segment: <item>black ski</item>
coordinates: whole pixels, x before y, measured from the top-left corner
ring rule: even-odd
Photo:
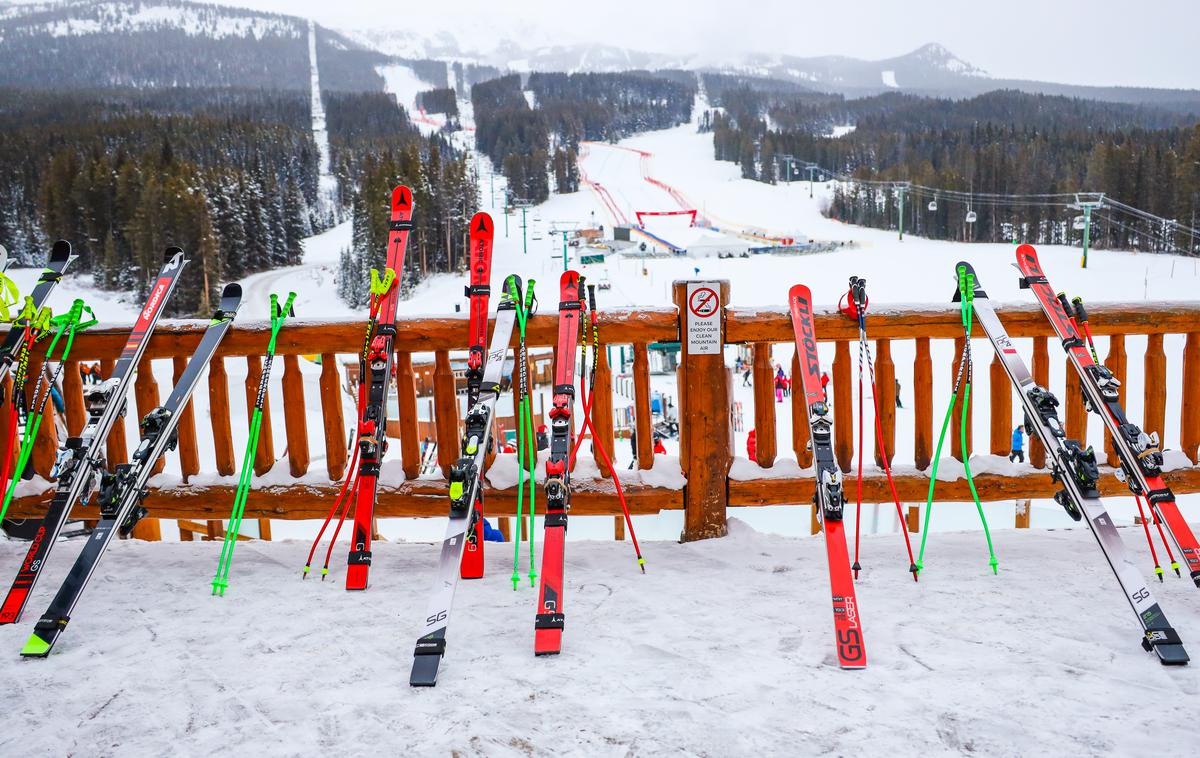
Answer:
[[[13,623],[19,620],[29,596],[76,500],[86,502],[95,484],[96,475],[105,469],[104,444],[116,421],[124,415],[128,388],[152,332],[187,262],[181,249],[171,246],[166,251],[163,265],[109,378],[102,383],[88,387],[85,398],[89,415],[80,436],[68,438],[59,452],[55,467],[57,482],[55,494],[46,514],[32,541],[15,579],[0,609],[0,624]]]
[[[974,314],[990,341],[1019,395],[1026,414],[1025,425],[1035,432],[1052,460],[1051,475],[1064,486],[1053,498],[1076,520],[1086,520],[1143,629],[1142,644],[1146,651],[1154,651],[1164,665],[1185,665],[1189,658],[1176,631],[1172,628],[1151,593],[1148,586],[1128,555],[1112,520],[1100,499],[1096,485],[1099,474],[1092,447],[1084,448],[1079,441],[1068,439],[1057,415],[1058,400],[1052,393],[1036,384],[991,305],[970,264],[961,261],[956,268],[956,276],[967,279],[967,292],[972,292]]]
[[[145,487],[157,460],[177,443],[176,429],[181,411],[189,400],[202,375],[229,329],[241,302],[242,294],[239,284],[227,284],[218,307],[196,350],[166,401],[143,418],[140,424],[141,440],[129,463],[117,465],[111,474],[104,475],[100,484],[99,499],[101,518],[46,612],[35,625],[34,631],[20,654],[27,657],[46,657],[69,621],[72,612],[105,551],[116,534],[126,536],[147,511],[141,504],[146,493]]]
[[[489,350],[480,384],[478,397],[467,413],[462,448],[462,457],[451,467],[449,479],[450,511],[441,551],[437,576],[424,622],[424,634],[417,640],[410,680],[412,686],[436,686],[438,668],[445,651],[449,618],[463,554],[477,504],[481,496],[484,462],[491,437],[497,399],[502,390],[504,370],[516,314],[516,305],[520,298],[520,280],[514,275],[508,277],[497,310]]]

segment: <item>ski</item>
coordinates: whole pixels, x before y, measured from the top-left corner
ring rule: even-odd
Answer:
[[[1051,476],[1064,487],[1053,498],[1076,520],[1085,520],[1105,555],[1106,559],[1143,629],[1142,644],[1146,650],[1155,652],[1164,665],[1185,665],[1189,658],[1175,630],[1170,626],[1143,578],[1128,555],[1112,520],[1100,499],[1096,484],[1099,475],[1093,450],[1067,438],[1056,411],[1059,401],[1053,394],[1036,384],[996,314],[971,265],[960,261],[956,273],[960,280],[965,277],[969,291],[973,293],[973,311],[1021,398],[1027,427],[1033,429],[1052,461]]]
[[[474,408],[480,396],[480,389],[485,371],[485,347],[487,340],[488,306],[490,291],[490,275],[494,230],[494,223],[487,212],[477,212],[470,222],[470,282],[464,291],[470,302],[469,329],[470,337],[467,373],[467,409]],[[482,578],[484,571],[483,498],[481,491],[473,513],[473,521],[468,530],[467,542],[462,561],[461,574],[462,579]]]
[[[573,423],[572,418],[575,395],[574,379],[581,310],[579,273],[567,270],[560,278],[559,327],[556,354],[552,405],[549,412],[551,432],[549,444],[549,458],[546,463],[543,555],[537,614],[535,618],[535,655],[560,654],[565,617],[563,611],[563,580],[566,530],[570,500],[570,471],[569,462],[572,446]]]
[[[391,285],[382,297],[374,329],[366,352],[365,375],[359,378],[366,390],[358,426],[358,477],[354,494],[354,519],[346,579],[346,590],[366,590],[371,559],[371,542],[373,530],[373,518],[380,468],[387,446],[387,401],[395,355],[392,349],[401,277],[409,234],[412,229],[412,194],[408,187],[402,185],[394,188],[391,200],[391,217],[385,268],[392,273]]]
[[[0,624],[13,623],[19,620],[29,596],[76,502],[86,502],[95,484],[96,476],[105,469],[104,446],[110,431],[125,411],[126,395],[151,333],[172,293],[187,262],[181,249],[172,246],[166,250],[162,267],[108,379],[99,384],[88,386],[85,396],[88,418],[79,436],[67,438],[58,454],[54,469],[57,480],[55,494],[0,609]]]
[[[1164,524],[1183,557],[1194,583],[1200,587],[1200,545],[1178,508],[1173,493],[1161,477],[1163,458],[1156,435],[1147,435],[1141,428],[1129,421],[1120,402],[1119,382],[1109,369],[1096,361],[1086,345],[1075,320],[1075,310],[1062,294],[1056,296],[1045,275],[1033,245],[1022,245],[1016,250],[1017,264],[1022,274],[1021,286],[1032,291],[1059,338],[1071,364],[1080,378],[1087,408],[1100,416],[1109,432],[1120,461],[1122,477],[1134,496],[1145,500]],[[1086,322],[1086,310],[1080,314]]]
[[[832,416],[821,386],[821,373],[814,327],[811,293],[808,287],[798,284],[789,290],[789,305],[803,382],[816,480],[813,502],[825,536],[835,627],[836,650],[840,665],[844,669],[866,668],[866,655],[862,629],[843,524],[844,498],[842,476],[835,459],[832,442]]]
[[[53,290],[61,279],[66,270],[77,257],[73,252],[70,243],[64,240],[59,240],[53,245],[48,262],[27,301],[27,309],[29,316],[21,326],[14,325],[9,331],[0,347],[0,383],[7,377],[16,361],[22,344],[25,340],[27,331],[31,328],[32,317],[41,311]]]
[[[127,536],[137,522],[147,514],[141,503],[146,495],[145,488],[158,459],[177,444],[176,429],[180,416],[231,324],[241,303],[242,291],[238,284],[232,283],[225,286],[218,306],[197,348],[165,402],[145,416],[140,422],[141,440],[129,463],[119,464],[101,479],[98,496],[101,517],[47,610],[35,625],[34,631],[20,654],[27,657],[47,657],[70,619],[73,611],[105,551],[116,534]]]
[[[410,678],[410,686],[434,686],[446,646],[446,634],[460,567],[464,565],[464,552],[469,542],[477,505],[481,501],[483,470],[494,424],[495,409],[504,378],[504,368],[515,321],[517,303],[520,299],[520,280],[515,276],[508,276],[497,311],[485,370],[478,383],[478,397],[469,408],[466,418],[461,458],[450,468],[449,483],[450,509],[435,582],[424,622],[424,632],[417,641]]]

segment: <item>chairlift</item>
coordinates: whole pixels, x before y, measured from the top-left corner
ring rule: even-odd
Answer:
[[[1073,229],[1078,230],[1084,230],[1086,224],[1084,215],[1074,216],[1073,223]]]
[[[937,202],[935,198],[928,203],[928,210],[931,212],[937,212],[938,208]]]
[[[971,224],[975,223],[977,219],[977,214],[973,210],[969,210],[966,215],[965,220],[966,223]]]

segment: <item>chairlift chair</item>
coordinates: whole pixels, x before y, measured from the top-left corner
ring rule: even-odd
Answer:
[[[928,210],[931,212],[936,212],[938,208],[936,198],[928,203]]]
[[[977,219],[977,214],[972,209],[966,214],[965,221],[966,223],[971,224],[975,223]]]
[[[1074,217],[1072,227],[1076,230],[1085,230],[1085,218],[1082,214]]]

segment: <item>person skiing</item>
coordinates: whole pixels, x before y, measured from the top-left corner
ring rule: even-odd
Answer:
[[[895,399],[896,407],[902,409],[905,407],[902,405],[901,394],[901,387],[900,383],[897,378],[895,381]]]
[[[1021,423],[1013,430],[1012,438],[1011,451],[1008,457],[1011,462],[1018,458],[1023,463],[1025,462],[1024,447],[1024,428]]]
[[[783,402],[784,376],[782,367],[777,367],[777,372],[774,379],[774,383],[777,404]]]
[[[752,368],[747,367],[743,375],[743,386],[747,387],[751,386]]]
[[[823,400],[828,403],[828,393],[827,386],[830,380],[829,376],[826,372],[822,372],[820,381],[823,394]]]
[[[746,446],[747,452],[747,456],[750,461],[756,461],[756,430],[752,429],[748,434]]]

